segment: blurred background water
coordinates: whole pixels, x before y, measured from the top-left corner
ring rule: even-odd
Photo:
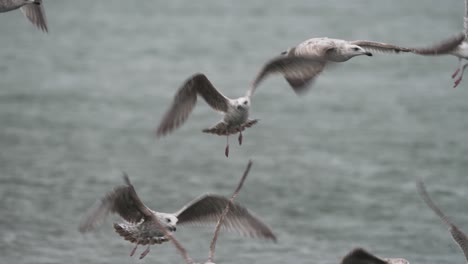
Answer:
[[[174,133],[158,141],[154,136],[155,128],[172,100],[174,93],[186,78],[196,72],[202,72],[227,96],[236,97],[243,94],[263,63],[280,52],[309,38],[325,36],[351,40],[367,39],[409,46],[422,46],[436,42],[463,30],[463,0],[325,1],[294,0],[222,1],[217,0],[195,1],[176,0],[166,1],[52,1],[44,0],[50,33],[44,34],[34,28],[19,11],[0,14],[0,263],[184,263],[170,243],[153,247],[149,255],[141,261],[127,256],[133,246],[113,232],[111,218],[94,233],[83,235],[76,229],[83,212],[107,191],[122,183],[121,172],[127,171],[144,202],[155,210],[174,212],[192,198],[206,192],[230,195],[249,158],[255,163],[238,201],[255,212],[275,230],[279,240],[276,244],[222,233],[215,259],[220,263],[336,263],[353,247],[363,247],[381,257],[405,257],[413,263],[463,263],[463,257],[442,223],[424,204],[416,192],[415,177],[423,177],[433,198],[452,219],[468,232],[468,217],[466,204],[468,157],[468,81],[453,89],[451,75],[458,63],[454,56],[431,58],[405,54],[399,55],[377,54],[373,57],[357,57],[323,74],[306,96],[297,97],[280,76],[272,77],[263,83],[253,99],[252,117],[260,119],[260,123],[245,132],[244,143],[241,148],[232,140],[230,158],[223,157],[225,138],[201,133],[201,129],[210,126],[220,119],[204,102],[198,105],[186,124]],[[176,233],[194,259],[205,261],[212,230],[180,227]]]

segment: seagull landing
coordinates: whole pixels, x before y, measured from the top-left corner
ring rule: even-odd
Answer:
[[[150,245],[163,243],[168,241],[167,233],[176,231],[176,224],[197,224],[216,223],[219,217],[223,212],[224,208],[230,203],[229,200],[221,196],[209,194],[202,195],[188,203],[175,213],[164,213],[153,211],[142,203],[128,177],[125,173],[124,180],[126,184],[115,188],[96,203],[86,214],[80,223],[79,231],[83,233],[93,230],[98,225],[103,222],[109,213],[115,213],[121,216],[125,221],[124,223],[114,224],[115,231],[126,240],[137,245],[131,250],[130,257],[134,254],[139,244],[148,246],[140,255],[140,259],[146,256],[150,250]],[[271,240],[277,240],[269,227],[243,207],[237,204],[232,204],[232,209],[226,216],[226,221],[222,224],[223,228],[240,233],[241,235]]]
[[[250,160],[238,185],[233,194],[226,205],[222,213],[218,218],[210,248],[208,259],[204,264],[214,264],[214,256],[216,244],[221,225],[224,225],[225,217],[229,216],[231,210],[236,210],[230,207],[234,207],[233,201],[238,194],[243,185],[244,182],[250,170],[252,163]],[[161,230],[164,230],[165,236],[169,238],[170,241],[172,241],[176,248],[183,257],[188,264],[200,264],[193,261],[189,256],[186,250],[182,245],[171,233],[164,229]],[[159,228],[163,228],[161,221],[156,223],[161,227]]]
[[[14,10],[19,8],[26,17],[36,26],[40,29],[46,32],[48,31],[46,18],[45,13],[42,2],[42,0],[0,0],[0,12],[6,12]]]
[[[215,88],[204,74],[199,73],[188,78],[176,93],[174,101],[160,123],[156,133],[157,137],[163,136],[171,132],[180,126],[185,122],[195,106],[198,96],[203,97],[206,102],[215,110],[224,113],[223,119],[214,126],[203,130],[203,132],[226,136],[227,140],[225,151],[226,158],[229,154],[229,135],[239,133],[239,145],[242,145],[242,131],[258,122],[258,120],[249,119],[250,99],[251,95],[249,92],[246,96],[235,99],[227,98]]]
[[[406,260],[401,258],[388,258],[382,259],[375,256],[361,248],[355,248],[345,256],[342,260],[340,264],[408,264],[410,263]]]
[[[293,47],[281,53],[281,56],[274,58],[266,63],[260,71],[252,84],[254,90],[259,85],[262,80],[272,73],[281,73],[296,93],[305,92],[314,80],[333,62],[344,62],[356,56],[364,55],[368,56],[372,56],[371,51],[399,53],[400,52],[408,52],[412,50],[406,48],[384,43],[369,41],[347,41],[338,39],[324,38],[312,38],[301,43],[295,47]]]
[[[420,178],[417,182],[417,188],[420,195],[424,201],[432,211],[441,218],[444,223],[449,226],[449,231],[451,234],[453,239],[458,245],[463,252],[466,260],[468,263],[468,238],[456,225],[452,223],[449,219],[432,200],[426,190],[425,185]]]

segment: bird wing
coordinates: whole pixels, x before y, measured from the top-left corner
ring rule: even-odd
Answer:
[[[25,5],[22,7],[20,9],[25,16],[35,25],[40,29],[46,32],[48,32],[47,22],[45,12],[44,10],[42,1],[39,1],[39,4],[34,3]]]
[[[465,39],[468,40],[468,0],[465,0],[465,6],[464,23],[464,31]]]
[[[202,96],[207,103],[215,110],[227,113],[229,105],[229,99],[223,95],[215,88],[204,74],[198,73],[187,79],[179,89],[170,108],[164,116],[156,132],[157,136],[162,136],[181,126],[187,119],[196,104],[198,94]]]
[[[463,33],[459,33],[438,43],[428,47],[418,48],[411,48],[412,52],[416,54],[423,55],[442,55],[447,54],[453,50],[461,43],[465,40],[465,34]]]
[[[257,75],[247,95],[253,95],[258,85],[269,75],[275,73],[281,73],[296,93],[300,93],[305,92],[310,85],[315,79],[324,69],[327,63],[324,59],[317,56],[280,56],[274,58],[266,63]]]
[[[398,46],[391,44],[384,43],[380,42],[361,40],[357,40],[355,41],[351,41],[350,44],[356,45],[361,47],[365,50],[368,51],[372,51],[388,53],[411,52],[411,49]]]
[[[341,264],[387,264],[387,262],[373,255],[361,248],[357,248],[355,249],[354,249],[350,252],[342,259]]]
[[[221,196],[209,194],[205,194],[191,201],[175,214],[178,219],[178,224],[188,224],[203,225],[209,223],[216,223],[229,202],[229,200]],[[271,229],[259,219],[255,216],[246,208],[237,204],[233,203],[222,224],[222,227],[230,231],[236,231],[241,234],[256,238],[262,238],[276,241],[276,238]]]
[[[79,231],[83,233],[93,230],[98,225],[103,222],[109,213],[116,213],[118,214],[127,221],[131,223],[137,223],[144,219],[152,218],[154,217],[150,209],[145,206],[139,198],[133,186],[130,182],[128,176],[124,173],[124,179],[127,185],[118,186],[109,192],[92,207],[87,212],[80,223]]]
[[[234,192],[220,216],[216,225],[214,233],[212,240],[210,244],[210,248],[209,253],[208,262],[213,262],[214,258],[215,249],[218,236],[221,226],[224,221],[224,219],[229,212],[230,208],[231,205],[238,194],[243,185],[252,165],[252,161],[250,159],[249,161],[241,179],[238,184]]]
[[[452,237],[462,250],[468,263],[468,239],[466,235],[453,224],[445,214],[441,210],[432,200],[426,190],[425,185],[420,178],[417,183],[418,192],[424,201],[434,212],[437,215],[443,220],[443,222],[449,226],[449,230],[452,236]]]

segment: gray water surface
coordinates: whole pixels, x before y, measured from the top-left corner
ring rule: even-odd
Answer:
[[[158,140],[153,136],[158,123],[170,104],[176,90],[186,78],[196,72],[205,73],[215,86],[230,98],[243,95],[262,64],[270,58],[308,38],[325,36],[346,39],[368,39],[408,46],[428,45],[463,30],[463,0],[326,1],[294,0],[223,1],[217,0],[195,1],[122,1],[60,1],[44,0],[50,32],[45,35],[32,26],[19,11],[0,14],[0,263],[184,263],[171,244],[153,246],[149,255],[141,261],[128,255],[133,245],[122,239],[113,231],[111,217],[94,233],[83,235],[76,229],[83,212],[107,191],[122,183],[122,170],[128,173],[143,201],[154,210],[173,212],[193,198],[207,191],[230,196],[249,158],[254,160],[252,171],[238,199],[272,227],[279,239],[276,244],[222,232],[215,257],[216,263],[337,263],[352,247],[363,247],[381,257],[405,257],[412,263],[464,263],[463,255],[452,241],[446,227],[425,205],[416,192],[414,177],[423,177],[433,198],[463,231],[468,232],[466,198],[468,187],[468,80],[453,90],[451,75],[458,63],[454,56],[431,58],[405,54],[399,55],[377,54],[373,57],[357,57],[323,74],[306,96],[297,97],[280,76],[264,81],[253,99],[252,117],[261,119],[259,123],[245,132],[243,144],[240,148],[232,137],[230,158],[223,157],[225,138],[200,133],[220,118],[201,100],[185,125],[169,136]],[[179,227],[176,234],[194,259],[206,260],[212,230],[208,228]]]

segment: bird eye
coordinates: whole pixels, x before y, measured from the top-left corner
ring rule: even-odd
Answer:
[[[245,102],[242,104],[246,105],[247,103],[247,101],[243,101]]]
[[[166,219],[169,224],[171,221],[171,219]]]
[[[360,49],[356,47],[352,49],[355,51],[359,51]]]

